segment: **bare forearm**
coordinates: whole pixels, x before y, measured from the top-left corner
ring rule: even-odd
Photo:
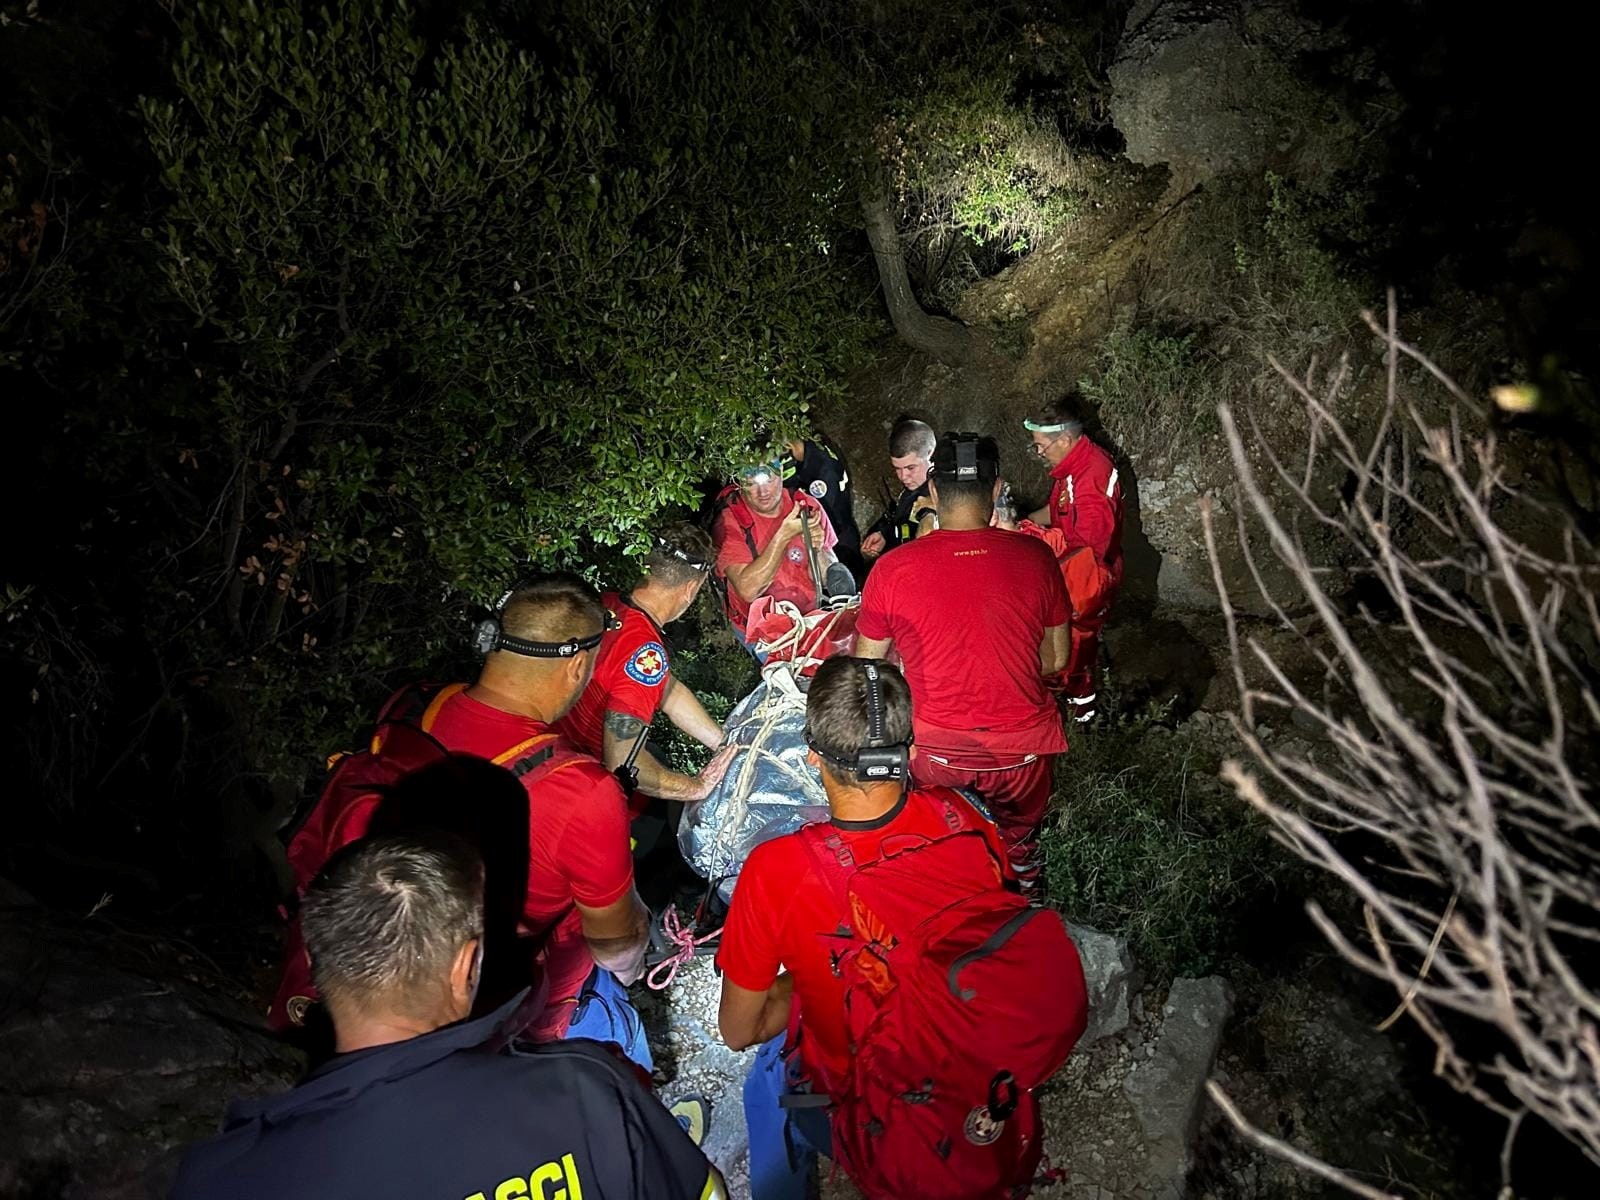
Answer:
[[[763,593],[772,582],[782,564],[786,539],[776,535],[751,563],[728,569],[728,580],[747,604]]]
[[[793,977],[786,972],[780,975],[768,991],[762,1010],[754,1044],[762,1044],[785,1032],[789,1025],[793,994]]]
[[[1070,659],[1070,631],[1068,626],[1063,625],[1047,629],[1039,651],[1041,674],[1048,676],[1054,675],[1065,669]]]
[[[605,931],[595,934],[585,928],[585,941],[598,967],[612,972],[624,984],[631,983],[643,973],[645,955],[648,944],[649,913],[636,892],[630,897],[633,901],[631,919],[620,932]]]
[[[638,790],[649,796],[671,800],[688,801],[702,798],[702,788],[699,779],[678,772],[663,764],[647,751],[643,751],[636,762],[638,773]]]
[[[864,637],[858,637],[855,649],[855,655],[862,658],[879,659],[886,659],[892,644],[892,639],[876,640]]]
[[[722,727],[707,713],[698,697],[690,688],[675,680],[670,684],[671,688],[661,708],[676,727],[710,749],[714,749],[721,745],[724,735]]]

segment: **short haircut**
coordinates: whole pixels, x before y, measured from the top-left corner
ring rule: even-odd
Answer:
[[[708,534],[697,526],[686,522],[675,522],[663,528],[641,564],[645,575],[669,587],[678,587],[705,577],[715,557],[714,547]]]
[[[824,756],[849,761],[870,741],[866,668],[869,664],[877,666],[883,713],[883,745],[908,744],[912,736],[912,704],[909,688],[900,670],[889,663],[861,658],[838,656],[828,659],[819,666],[808,690],[805,724],[807,737]],[[829,770],[846,784],[859,784],[858,774],[829,761]]]
[[[1035,412],[1032,419],[1035,424],[1046,426],[1065,425],[1070,427],[1072,432],[1081,433],[1093,414],[1092,408],[1079,392],[1071,390],[1042,404]]]
[[[596,590],[580,577],[568,572],[555,572],[528,578],[517,584],[502,606],[500,620],[504,632],[513,637],[530,641],[558,643],[573,638],[588,637],[602,630],[606,623],[606,613]]]
[[[926,423],[910,417],[902,417],[896,421],[890,432],[888,446],[891,459],[915,455],[930,459],[936,447],[936,436],[934,430]]]
[[[333,1006],[345,1003],[372,1012],[424,1013],[447,982],[454,959],[468,940],[481,936],[483,920],[483,865],[477,852],[463,839],[443,833],[420,832],[367,837],[338,851],[310,886],[301,909],[302,930],[316,985]]]
[[[999,477],[1000,455],[998,445],[994,438],[973,433],[950,431],[941,437],[930,469],[939,495],[939,505],[992,507],[994,482]],[[958,477],[958,444],[976,443],[977,478],[964,480]]]

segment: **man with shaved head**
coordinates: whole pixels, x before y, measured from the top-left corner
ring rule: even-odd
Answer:
[[[529,864],[521,930],[550,987],[548,1005],[528,1029],[535,1038],[587,1037],[616,1042],[640,1065],[651,1066],[642,1026],[624,988],[642,973],[649,916],[635,889],[627,804],[619,783],[601,762],[573,747],[551,727],[567,713],[590,680],[604,633],[617,624],[592,587],[573,574],[553,573],[525,581],[508,593],[495,617],[478,626],[478,647],[486,656],[475,684],[440,693],[422,724],[444,747],[506,765],[524,784],[528,798]]]

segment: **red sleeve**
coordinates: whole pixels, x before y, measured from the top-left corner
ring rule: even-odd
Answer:
[[[1043,542],[1056,558],[1062,557],[1070,548],[1066,534],[1055,526],[1041,526],[1025,518],[1019,524],[1019,532]]]
[[[769,865],[778,851],[773,848],[788,838],[781,838],[759,846],[750,854],[735,886],[716,961],[726,978],[741,988],[755,992],[765,991],[776,979],[782,964],[778,950],[778,930],[783,909],[771,902],[767,881]]]
[[[1097,480],[1095,486],[1082,489],[1075,500],[1073,529],[1065,532],[1069,545],[1086,546],[1092,550],[1098,560],[1103,562],[1109,550],[1116,526],[1116,511],[1110,497],[1104,493],[1108,480]]]
[[[857,619],[856,630],[858,635],[873,640],[892,640],[893,635],[889,620],[890,598],[893,583],[890,557],[884,556],[867,575]]]
[[[649,724],[654,720],[667,687],[668,674],[665,668],[667,661],[667,649],[648,631],[643,631],[633,638],[625,653],[620,650],[609,664],[604,710],[632,716]]]
[[[541,807],[556,805],[568,806],[568,818],[560,833],[554,856],[560,864],[574,900],[590,908],[601,908],[616,902],[632,888],[634,880],[628,809],[621,788],[613,776],[596,762],[582,762],[553,772],[537,784],[530,832],[534,838],[548,837],[550,828],[536,819]]]

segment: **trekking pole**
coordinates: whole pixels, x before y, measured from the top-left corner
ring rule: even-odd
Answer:
[[[808,507],[801,505],[802,534],[810,573],[816,594],[813,609],[820,607],[825,594],[824,580],[818,556],[811,537],[811,527]]]

